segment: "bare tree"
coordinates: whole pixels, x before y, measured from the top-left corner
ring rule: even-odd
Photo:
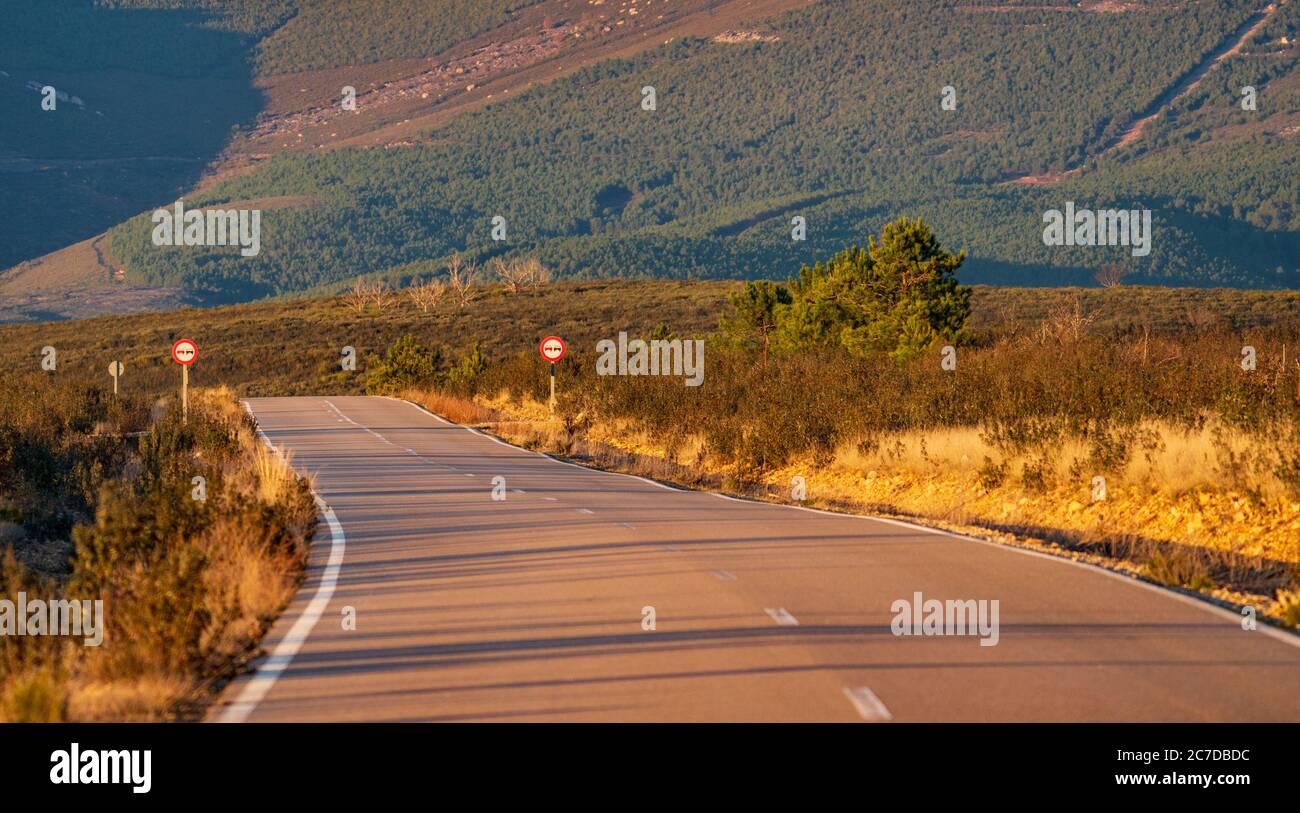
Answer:
[[[448,276],[447,284],[453,298],[461,309],[477,296],[474,286],[473,279],[476,270],[473,263],[466,264],[457,252],[449,261],[447,266]]]
[[[357,277],[355,281],[344,294],[344,301],[346,305],[356,313],[361,313],[366,307],[369,300],[368,285],[361,277]]]
[[[417,280],[414,284],[406,289],[408,297],[414,305],[420,309],[422,313],[427,313],[438,305],[447,291],[447,284],[432,278],[426,281]]]
[[[373,305],[380,313],[389,309],[393,303],[394,293],[385,281],[377,280],[366,280],[359,276],[345,294],[345,301],[349,307],[358,313],[363,312],[368,306]]]
[[[524,262],[525,266],[526,284],[528,288],[537,289],[550,282],[552,278],[552,272],[541,261],[534,257],[528,259]]]
[[[1117,263],[1107,263],[1100,266],[1093,278],[1104,288],[1116,287],[1122,284],[1123,278],[1128,275],[1129,271],[1121,265]]]
[[[491,274],[500,281],[507,292],[517,295],[529,282],[530,269],[527,262],[519,259],[504,260],[500,258],[494,258],[491,263]]]
[[[1052,309],[1040,328],[1041,339],[1053,338],[1059,341],[1078,341],[1097,318],[1097,314],[1084,312],[1080,297],[1075,295],[1071,303],[1062,305]]]
[[[369,302],[381,313],[385,312],[392,306],[394,299],[394,293],[386,281],[376,280],[370,284],[368,291]]]

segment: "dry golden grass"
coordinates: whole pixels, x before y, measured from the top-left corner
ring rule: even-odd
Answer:
[[[1300,627],[1300,590],[1284,590],[1278,592],[1276,603],[1273,613],[1287,624],[1294,627]]]
[[[1233,488],[1281,499],[1288,492],[1269,467],[1257,459],[1260,439],[1210,420],[1198,429],[1182,429],[1149,421],[1138,428],[1153,440],[1152,448],[1132,456],[1121,471],[1107,473],[1108,486],[1143,486],[1171,494],[1212,486],[1222,486],[1229,477]],[[963,475],[978,472],[985,464],[986,458],[1015,472],[1032,459],[1018,455],[1008,456],[986,440],[976,427],[896,432],[875,440],[868,449],[858,440],[839,444],[829,466],[848,472],[904,473],[923,477]],[[1077,462],[1086,466],[1089,445],[1080,438],[1067,438],[1055,446],[1046,460],[1048,478],[1063,482],[1073,476],[1069,468]],[[1041,453],[1033,457],[1032,462],[1041,463]]]
[[[858,440],[841,444],[835,451],[832,465],[848,470],[873,471],[898,470],[917,475],[929,475],[940,469],[952,472],[974,472],[981,466],[986,455],[996,454],[995,450],[981,438],[978,430],[967,428],[901,432],[889,435],[869,451],[861,448]]]
[[[245,420],[246,414],[235,393],[230,387],[223,385],[216,387],[193,388],[192,401],[196,408],[201,408],[219,418],[229,426],[246,429],[247,425]],[[240,436],[253,434],[245,431]]]
[[[108,680],[91,682],[73,681],[68,688],[66,719],[81,722],[148,722],[166,719],[168,710],[193,696],[195,688],[192,682],[184,677],[164,672],[156,672]]]
[[[469,425],[479,425],[496,420],[497,416],[494,410],[489,407],[479,404],[472,400],[456,397],[442,392],[406,391],[400,396],[419,404],[434,413],[454,422]]]
[[[16,675],[9,675],[0,688],[0,722],[59,722],[65,719],[67,712],[67,692],[62,678],[51,668],[35,668]]]
[[[301,565],[293,551],[276,550],[255,536],[256,529],[223,518],[210,527],[201,543],[209,562],[203,573],[205,588],[205,606],[213,621],[205,631],[201,644],[209,660],[219,661],[237,658],[247,649],[249,641],[259,639],[271,622],[291,600],[296,588]]]
[[[251,493],[263,503],[276,504],[287,498],[291,489],[296,488],[296,475],[292,467],[292,453],[257,443],[251,451],[248,471],[253,484],[250,489]]]
[[[195,389],[195,403],[219,417],[223,423],[232,428],[243,452],[240,464],[226,474],[231,476],[239,493],[269,504],[277,504],[288,498],[301,476],[292,467],[292,452],[277,447],[271,448],[257,436],[255,429],[233,390],[225,385],[213,388]]]
[[[291,599],[300,579],[315,511],[288,459],[261,443],[249,418],[228,389],[196,391],[190,423],[209,422],[201,435],[212,444],[192,450],[193,461],[218,459],[223,476],[206,498],[215,509],[199,532],[169,540],[168,555],[160,565],[132,562],[107,565],[102,577],[110,586],[105,604],[106,635],[112,646],[84,647],[80,641],[58,641],[11,651],[7,663],[0,663],[0,719],[8,721],[146,721],[198,715],[218,682],[256,654],[256,644]],[[17,574],[12,585],[48,585],[39,574]]]

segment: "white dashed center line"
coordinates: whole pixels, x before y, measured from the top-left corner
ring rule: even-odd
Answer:
[[[869,721],[885,721],[892,720],[892,715],[880,699],[867,687],[846,688],[843,691],[863,719]]]
[[[784,608],[765,608],[765,612],[780,626],[796,626],[800,623],[789,611]]]
[[[726,581],[736,580],[736,576],[728,571],[724,570],[714,570],[710,572],[718,579]]]
[[[594,511],[584,508],[575,509],[580,513],[589,514],[594,514]]]

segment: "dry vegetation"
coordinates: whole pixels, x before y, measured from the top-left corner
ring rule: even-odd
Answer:
[[[473,383],[418,398],[435,413],[485,427],[513,442],[588,463],[703,488],[723,489],[765,499],[793,501],[796,477],[806,484],[806,502],[838,509],[893,514],[1105,564],[1151,580],[1217,596],[1293,626],[1300,622],[1300,342],[1292,327],[1233,332],[1220,321],[1193,332],[1099,330],[1097,313],[1071,297],[1052,307],[1035,325],[1021,322],[982,334],[974,346],[960,348],[957,371],[943,371],[936,351],[910,363],[827,353],[773,356],[765,373],[753,356],[710,342],[705,387],[687,390],[678,379],[597,377],[589,353],[562,363],[560,410],[549,416],[542,365],[526,355],[497,363]],[[1242,346],[1256,348],[1256,368],[1243,370]]]
[[[191,382],[226,382],[241,394],[352,393],[363,391],[401,337],[414,337],[411,358],[441,390],[414,398],[436,413],[578,461],[699,487],[789,501],[794,477],[805,478],[808,503],[843,510],[886,513],[1077,557],[1258,608],[1282,622],[1300,622],[1300,440],[1298,294],[1116,287],[1088,290],[975,289],[972,344],[959,346],[956,371],[941,370],[936,350],[904,362],[832,351],[771,354],[765,371],[757,352],[728,349],[713,331],[735,283],[614,281],[552,284],[511,293],[461,265],[457,272],[472,299],[459,303],[450,281],[440,296],[409,288],[352,310],[346,297],[0,328],[0,362],[10,371],[0,409],[0,547],[13,546],[21,563],[5,562],[0,588],[105,596],[110,633],[100,649],[39,638],[0,640],[3,715],[12,719],[137,719],[190,716],[245,659],[294,586],[313,506],[279,460],[260,447],[229,394],[202,398],[188,428],[178,427],[157,398],[174,393],[178,378],[166,350],[182,334],[202,348]],[[623,328],[636,335],[704,336],[707,343],[705,386],[685,389],[679,379],[597,377],[591,347]],[[547,376],[535,344],[551,332],[569,340],[570,354],[560,365],[559,413],[546,410]],[[120,402],[105,394],[105,366],[116,357],[127,364]],[[39,373],[40,347],[59,349],[59,373]],[[189,498],[193,473],[208,477],[208,500],[200,506]],[[358,349],[357,371],[340,371],[338,350],[346,344]],[[1242,345],[1256,347],[1257,369],[1242,370]],[[1096,476],[1105,477],[1106,499],[1092,499]]]
[[[87,647],[82,637],[0,636],[0,718],[9,721],[170,719],[195,717],[224,681],[257,653],[257,643],[297,588],[316,519],[310,491],[285,460],[258,441],[251,421],[228,389],[198,391],[192,401],[188,425],[163,404],[109,402],[101,392],[42,378],[16,382],[26,403],[4,403],[3,429],[29,430],[22,436],[8,435],[0,461],[0,504],[9,531],[0,568],[0,596],[103,600],[103,642]],[[75,549],[48,555],[69,530]],[[60,503],[53,511],[33,497],[39,493]],[[205,478],[198,493],[195,477]]]

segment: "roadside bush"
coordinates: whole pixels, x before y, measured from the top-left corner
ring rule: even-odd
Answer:
[[[94,435],[77,434],[74,427],[101,426],[104,420],[55,422],[41,439],[57,471],[83,471],[94,495],[86,504],[94,511],[69,531],[74,545],[67,578],[59,581],[25,567],[7,547],[0,562],[0,594],[11,597],[18,593],[104,601],[104,641],[98,648],[55,636],[0,637],[0,715],[9,720],[82,719],[153,719],[172,716],[201,704],[212,687],[254,653],[255,644],[291,596],[301,574],[316,515],[310,488],[277,456],[265,454],[250,419],[227,390],[194,392],[188,424],[173,410],[163,414],[133,446],[118,436],[111,455],[98,454]],[[60,387],[49,381],[49,389],[35,392],[50,413],[60,413]],[[66,476],[58,483],[66,492],[77,480]],[[50,495],[77,505],[77,494]],[[204,493],[195,492],[194,477],[204,477]],[[0,496],[14,502],[12,484]]]
[[[443,362],[442,350],[438,349],[429,349],[409,335],[403,335],[386,350],[383,356],[369,365],[366,380],[366,393],[371,394],[392,394],[411,387],[431,386],[437,382]]]

